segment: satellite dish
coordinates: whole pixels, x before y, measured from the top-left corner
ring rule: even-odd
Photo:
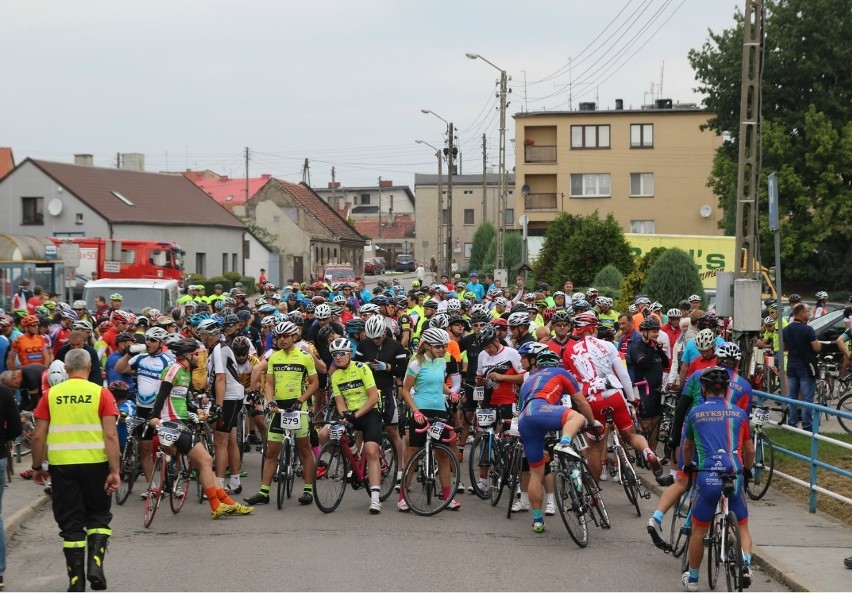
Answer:
[[[710,217],[712,213],[712,209],[710,205],[704,204],[706,205],[701,206],[700,211],[700,215],[704,218],[708,218]]]
[[[528,184],[524,184],[521,189],[523,195],[526,196],[530,194],[530,187]]]
[[[49,214],[53,216],[58,216],[62,212],[63,206],[63,202],[56,197],[49,202],[48,206],[48,210]]]

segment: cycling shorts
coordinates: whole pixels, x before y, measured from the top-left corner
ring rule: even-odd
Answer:
[[[364,442],[373,442],[379,444],[381,443],[382,429],[382,420],[381,415],[377,409],[371,409],[361,417],[357,418],[353,424],[354,428],[361,431]]]
[[[472,383],[463,382],[461,388],[464,393],[465,397],[462,403],[462,408],[464,412],[474,411],[477,407],[478,402],[473,399],[474,384]]]
[[[662,414],[662,392],[659,391],[655,393],[648,394],[644,388],[640,388],[637,390],[641,393],[640,400],[640,404],[637,411],[637,416],[641,419],[659,418]]]
[[[619,431],[624,431],[633,428],[633,421],[628,410],[627,405],[623,397],[618,393],[605,399],[598,397],[593,401],[589,401],[595,419],[605,425],[606,419],[603,411],[608,408],[613,408],[613,420],[616,427]]]
[[[399,415],[399,406],[396,397],[394,397],[393,392],[388,393],[380,392],[381,412],[380,420],[382,421],[385,426],[397,426],[400,420]]]
[[[136,429],[136,433],[140,441],[151,441],[155,433],[155,430],[151,429],[147,423],[140,426]],[[137,406],[135,416],[146,419],[146,421],[151,418],[152,408]]]
[[[409,420],[408,427],[408,447],[422,448],[426,444],[427,432],[418,433],[417,430],[423,428],[423,425],[417,424],[412,414]],[[419,411],[427,418],[438,418],[447,423],[451,424],[449,412],[445,410],[424,410]],[[448,437],[446,429],[441,437],[444,438]]]
[[[692,503],[692,520],[695,525],[701,527],[708,527],[712,521],[716,511],[718,503],[722,495],[723,485],[721,476],[715,472],[707,472],[701,471],[696,474]],[[729,498],[728,505],[729,511],[734,512],[740,526],[748,521],[748,511],[746,501],[743,477],[738,475],[734,484],[734,494]]]
[[[244,405],[242,400],[225,400],[223,402],[222,409],[219,420],[217,422],[215,428],[216,432],[220,432],[229,433],[232,429],[236,428],[239,417],[240,408]]]
[[[539,467],[545,463],[544,441],[546,434],[551,431],[560,431],[573,410],[565,406],[549,404],[545,399],[535,399],[527,405],[520,417],[518,427],[524,446],[525,455],[531,468]]]
[[[284,430],[281,426],[281,416],[280,412],[276,412],[272,417],[270,424],[268,426],[268,431],[267,440],[270,442],[275,442],[279,443],[283,442]],[[309,416],[302,414],[301,428],[293,432],[294,439],[305,438],[309,436],[310,428]],[[290,411],[296,400],[296,398],[285,400],[275,400],[280,410]],[[306,404],[302,403],[302,411],[306,411]]]

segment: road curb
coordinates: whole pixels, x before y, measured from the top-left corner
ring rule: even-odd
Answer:
[[[42,507],[48,504],[51,500],[51,496],[47,494],[43,494],[31,502],[31,503],[15,512],[9,519],[5,521],[5,537],[7,546],[11,540],[26,520],[27,521],[38,510]]]
[[[810,591],[819,590],[812,586],[804,584],[800,577],[790,568],[781,566],[783,563],[776,558],[770,553],[753,542],[752,549],[753,560],[756,560],[756,564],[766,573],[794,591]],[[659,497],[664,489],[654,482],[640,475],[639,479],[647,489],[655,494]]]

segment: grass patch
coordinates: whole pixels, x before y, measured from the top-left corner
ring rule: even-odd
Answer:
[[[778,428],[766,427],[765,431],[775,445],[809,456],[811,448],[811,437],[794,433]],[[820,441],[818,457],[821,461],[852,472],[852,451]],[[852,492],[852,479],[818,467],[817,474],[817,485],[847,497]],[[806,481],[810,480],[810,467],[808,463],[778,452],[776,448],[775,457],[775,468],[785,473]],[[822,511],[852,525],[852,506],[827,496],[817,493],[817,508]],[[776,476],[770,485],[805,505],[809,503],[809,491],[798,485]],[[852,433],[829,433],[824,435],[852,445]]]

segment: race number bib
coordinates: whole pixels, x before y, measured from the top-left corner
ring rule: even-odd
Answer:
[[[287,413],[281,413],[281,425],[282,429],[289,430],[297,430],[301,428],[302,422],[302,414],[299,412],[291,412]]]
[[[443,422],[436,422],[430,426],[429,433],[430,437],[437,440],[441,438],[445,425]]]
[[[479,409],[476,414],[477,421],[480,426],[490,426],[495,422],[496,418],[496,409]]]
[[[476,386],[473,391],[473,401],[483,401],[485,393],[485,386]]]

